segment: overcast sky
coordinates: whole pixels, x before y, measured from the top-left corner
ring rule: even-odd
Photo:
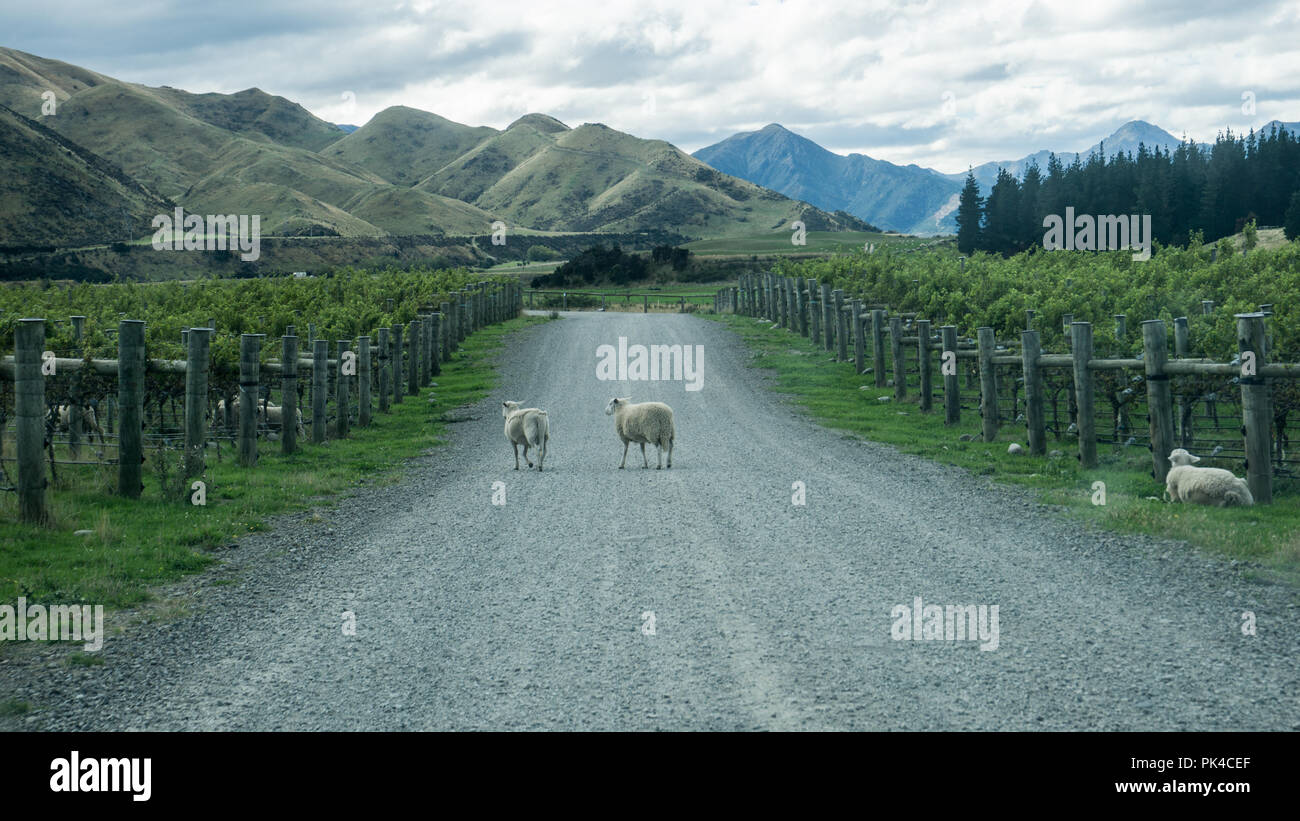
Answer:
[[[503,0],[393,2],[361,0],[179,2],[175,0],[0,0],[0,45],[70,62],[120,79],[199,91],[231,92],[255,86],[298,102],[325,120],[359,124],[389,105],[418,107],[467,124],[503,127],[526,112],[545,112],[572,125],[594,121],[693,151],[732,134],[777,122],[830,148],[955,172],[985,161],[1014,159],[1040,149],[1083,150],[1130,119],[1145,119],[1177,136],[1212,139],[1218,131],[1300,118],[1300,1],[1136,0],[945,2],[614,0],[590,4]],[[1243,94],[1253,95],[1255,112],[1244,111]]]

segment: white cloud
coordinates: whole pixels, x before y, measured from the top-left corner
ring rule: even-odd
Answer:
[[[503,127],[521,114],[541,110],[573,124],[593,120],[692,150],[736,132],[778,121],[835,150],[954,171],[989,160],[1014,158],[1043,148],[1082,150],[1128,119],[1145,119],[1174,133],[1209,139],[1228,126],[1238,130],[1275,118],[1300,121],[1300,3],[1188,0],[1060,2],[879,2],[672,0],[597,3],[437,0],[381,5],[365,0],[322,0],[309,5],[273,0],[203,4],[159,0],[124,11],[101,3],[50,1],[34,9],[0,11],[0,31],[9,32],[8,45],[132,81],[223,93],[256,86],[295,100],[326,120],[360,123],[391,104],[422,108],[462,122]],[[1243,116],[1239,106],[1244,89],[1257,94],[1257,116]],[[949,92],[956,114],[943,107]]]

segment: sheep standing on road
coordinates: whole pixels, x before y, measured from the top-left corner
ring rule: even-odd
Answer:
[[[1172,502],[1188,502],[1217,506],[1251,506],[1254,501],[1246,481],[1235,476],[1229,471],[1223,469],[1193,466],[1200,458],[1179,447],[1171,452],[1168,458],[1172,466],[1166,478],[1166,493]]]
[[[506,437],[511,443],[515,452],[515,470],[519,470],[519,445],[524,444],[524,459],[530,469],[534,464],[529,458],[529,447],[535,448],[537,456],[537,469],[542,472],[549,436],[549,424],[547,412],[536,408],[521,408],[519,402],[503,401],[504,432]]]
[[[675,432],[673,411],[668,405],[658,402],[630,404],[630,398],[611,398],[606,408],[606,415],[614,415],[616,432],[624,444],[623,458],[618,469],[624,469],[628,447],[631,442],[639,442],[643,458],[643,468],[649,468],[645,452],[645,444],[654,444],[658,449],[658,470],[663,468],[663,451],[667,449],[667,467],[671,469]]]

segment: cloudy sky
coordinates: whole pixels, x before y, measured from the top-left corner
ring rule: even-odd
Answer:
[[[836,151],[957,172],[984,161],[1014,159],[1039,149],[1083,150],[1131,118],[1149,121],[1176,135],[1206,140],[1225,128],[1244,129],[1275,119],[1300,121],[1300,1],[1216,0],[909,2],[813,0],[608,0],[598,3],[497,0],[357,0],[180,2],[176,0],[44,0],[34,4],[5,0],[0,12],[0,44],[68,62],[128,81],[227,93],[255,86],[289,98],[329,121],[360,124],[390,104],[415,106],[467,124],[503,127],[526,112],[541,111],[573,125],[595,121],[645,137],[661,138],[690,152],[735,133],[778,122]]]

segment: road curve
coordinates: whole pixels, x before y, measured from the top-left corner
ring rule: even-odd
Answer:
[[[1300,728],[1300,599],[1292,588],[1253,581],[1241,568],[1196,554],[1184,545],[1091,532],[1042,507],[1019,490],[819,428],[767,389],[740,342],[721,325],[684,314],[573,313],[513,335],[501,360],[502,388],[474,407],[446,446],[412,462],[401,484],[358,494],[313,523],[307,516],[284,516],[273,531],[243,539],[221,571],[237,583],[203,587],[191,616],[108,639],[102,667],[51,669],[16,686],[39,710],[27,728],[92,730],[703,729],[1275,730]],[[611,383],[596,379],[597,346],[631,343],[703,345],[703,390],[687,391],[681,381]],[[678,437],[672,470],[643,470],[635,446],[620,472],[621,447],[603,407],[613,395],[666,402],[675,408]],[[985,651],[974,641],[893,640],[891,611],[918,598],[935,605],[998,605],[998,647]],[[515,471],[499,411],[504,398],[549,410],[552,440],[545,473]],[[1242,635],[1242,612],[1254,612],[1259,634]],[[344,610],[356,614],[355,636],[341,629]],[[505,505],[493,505],[493,482],[505,484]],[[791,503],[796,481],[806,488],[806,506]]]

